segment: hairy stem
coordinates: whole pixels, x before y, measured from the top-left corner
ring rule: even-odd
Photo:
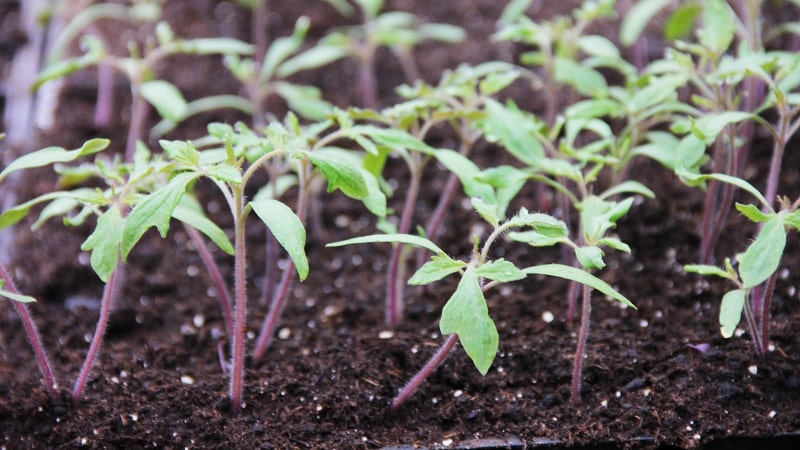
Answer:
[[[591,308],[591,288],[587,285],[583,285],[583,303],[581,325],[578,338],[577,347],[574,359],[572,376],[571,399],[573,403],[580,403],[580,395],[582,368],[583,361],[588,335],[590,322]]]
[[[234,278],[235,292],[234,317],[232,343],[232,355],[230,389],[231,410],[234,416],[240,415],[242,407],[242,397],[244,366],[244,343],[246,323],[246,259],[244,206],[243,191],[238,187],[234,192],[234,201],[235,209],[234,213],[235,227],[235,257]]]
[[[57,382],[36,326],[33,320],[27,305],[21,302],[11,301],[20,318],[28,340],[34,351],[41,372],[44,378],[45,386],[51,399],[55,400],[58,396],[57,387]],[[0,277],[3,281],[5,289],[10,292],[16,294],[20,293],[4,266],[0,263]]]
[[[458,340],[458,335],[454,333],[448,336],[442,345],[417,374],[413,377],[407,383],[393,400],[391,406],[392,409],[397,409],[418,389],[421,384],[434,370],[440,366],[453,349]]]
[[[122,262],[119,261],[116,267],[105,284],[97,326],[88,352],[82,368],[76,381],[74,386],[72,395],[73,401],[78,402],[81,398],[91,370],[101,346],[110,314],[110,310],[117,291],[117,287],[120,281],[119,279],[122,275]]]

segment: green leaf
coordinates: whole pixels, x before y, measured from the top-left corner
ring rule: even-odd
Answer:
[[[457,334],[464,349],[482,375],[487,373],[496,355],[499,343],[499,336],[495,325],[488,312],[488,307],[479,283],[477,274],[473,266],[468,266],[454,293],[443,307],[440,323],[440,330],[443,335]]]
[[[171,48],[174,52],[204,55],[226,54],[249,55],[253,53],[255,47],[251,44],[232,38],[227,38],[220,37],[216,38],[201,38],[179,41],[174,41]]]
[[[0,180],[2,180],[9,174],[18,170],[41,167],[57,163],[64,163],[71,162],[79,158],[99,152],[108,147],[110,140],[96,138],[85,142],[80,148],[73,150],[66,150],[60,147],[49,147],[28,153],[19,157],[10,163],[0,174]]]
[[[155,226],[162,237],[166,237],[173,212],[185,194],[189,184],[200,175],[194,173],[181,173],[172,178],[168,183],[146,196],[133,208],[127,217],[122,235],[122,258],[126,258],[132,249],[150,227]]]
[[[629,300],[601,279],[581,269],[574,267],[561,264],[546,264],[542,265],[534,266],[523,269],[523,272],[530,275],[544,275],[557,277],[581,283],[587,285],[604,294],[621,302],[627,306],[636,309],[635,305]]]
[[[439,162],[451,173],[455,174],[458,178],[466,194],[471,197],[479,197],[493,202],[495,195],[493,188],[478,179],[481,172],[480,168],[471,160],[465,156],[455,151],[447,149],[439,149],[434,155]]]
[[[522,162],[534,166],[544,157],[544,149],[539,141],[535,137],[538,132],[537,121],[531,114],[521,111],[512,101],[505,105],[492,99],[487,99],[485,107],[486,115],[478,124],[485,134],[485,138],[491,142],[497,142],[508,150],[511,154]]]
[[[772,208],[758,189],[751,185],[750,183],[743,179],[725,174],[716,173],[706,174],[698,174],[690,173],[685,170],[680,169],[675,172],[680,176],[683,181],[691,186],[695,186],[707,180],[715,180],[733,185],[747,192],[752,195],[765,207],[772,212]]]
[[[688,38],[695,26],[697,18],[703,10],[702,4],[692,2],[688,2],[679,6],[670,16],[665,24],[664,35],[666,40],[671,41]]]
[[[716,266],[711,265],[695,264],[688,264],[683,267],[684,271],[688,273],[696,273],[705,276],[715,276],[731,280],[735,280],[734,279],[731,274],[725,270]]]
[[[628,180],[618,184],[599,195],[600,199],[607,199],[619,194],[637,194],[649,198],[655,198],[655,193],[643,184],[637,181],[632,180]]]
[[[352,165],[333,155],[319,151],[307,153],[309,159],[322,173],[328,183],[328,193],[338,189],[349,196],[358,199],[366,197],[369,193],[360,168]]]
[[[0,288],[0,297],[5,297],[12,300],[22,303],[30,303],[38,301],[33,297],[17,293],[11,292]],[[2,284],[0,282],[0,287]]]
[[[431,241],[425,238],[419,236],[407,234],[395,234],[381,234],[358,237],[336,242],[327,244],[326,247],[339,247],[347,245],[373,243],[394,243],[405,244],[414,246],[424,248],[439,256],[446,257],[446,253]]]
[[[299,278],[303,281],[309,274],[309,264],[305,252],[306,232],[302,222],[290,208],[278,200],[268,199],[250,202],[253,210],[267,226],[281,245],[287,252],[297,269]]]
[[[595,98],[607,96],[608,88],[605,78],[596,70],[588,66],[567,58],[560,57],[556,57],[554,68],[554,77],[558,82],[569,85],[582,95]]]
[[[719,56],[728,49],[733,41],[736,31],[736,23],[735,14],[725,0],[705,0],[702,17],[703,21],[703,26],[699,33],[699,37],[700,43],[711,50]]]
[[[170,159],[176,162],[190,166],[195,167],[200,164],[200,153],[190,141],[178,141],[160,140],[159,144]]]
[[[499,20],[500,23],[510,23],[525,15],[527,9],[533,2],[533,0],[510,0],[504,8]]]
[[[23,219],[29,212],[33,206],[49,201],[57,201],[61,198],[76,198],[74,193],[66,191],[57,191],[45,194],[18,205],[9,208],[0,215],[0,229],[13,225]]]
[[[742,204],[737,202],[735,206],[737,210],[750,220],[756,223],[760,223],[765,222],[771,219],[775,214],[765,214],[758,208],[754,205],[748,204]]]
[[[185,196],[182,202],[173,210],[172,217],[198,230],[210,238],[212,242],[224,252],[229,255],[233,255],[235,251],[233,246],[224,231],[204,215],[195,201],[188,201],[192,197]]]
[[[620,251],[627,253],[631,253],[631,249],[629,245],[617,238],[611,237],[606,237],[599,240],[597,245],[604,245],[609,247],[615,250]]]
[[[721,303],[719,319],[720,323],[720,331],[723,337],[730,338],[733,334],[740,321],[747,296],[747,290],[743,289],[737,289],[728,292],[724,295]]]
[[[304,70],[319,68],[337,60],[350,56],[351,50],[345,46],[326,44],[323,42],[317,46],[313,47],[306,51],[283,62],[276,71],[277,76],[284,78]]]
[[[604,252],[598,246],[586,246],[582,247],[579,247],[574,250],[578,261],[584,269],[601,269],[605,267],[605,263],[603,259]]]
[[[422,265],[414,274],[408,282],[409,285],[425,285],[442,279],[450,275],[459,271],[466,266],[465,262],[452,259],[446,256],[433,256],[431,260]]]
[[[744,288],[752,288],[764,282],[778,269],[786,242],[786,233],[782,217],[778,215],[765,222],[755,241],[751,243],[744,253],[737,256],[739,264],[739,271],[742,282]]]
[[[265,54],[259,76],[259,83],[266,83],[270,80],[280,64],[293,54],[297,52],[301,47],[310,26],[310,20],[305,16],[301,16],[295,23],[293,34],[289,37],[280,37],[273,40]]]
[[[375,143],[395,149],[400,148],[419,151],[426,154],[433,154],[435,150],[431,147],[407,132],[402,130],[390,128],[383,128],[368,126],[354,127],[354,130],[363,131],[365,135],[370,137]]]
[[[94,230],[81,245],[81,250],[86,251],[91,251],[90,263],[92,268],[103,282],[107,282],[117,266],[120,258],[120,247],[122,239],[122,231],[125,225],[125,222],[120,211],[117,207],[112,207],[98,217],[96,226]]]
[[[520,280],[525,278],[526,274],[523,272],[512,263],[501,258],[502,259],[487,262],[476,269],[477,276],[500,282],[508,282]]]
[[[619,37],[622,44],[626,46],[630,46],[639,39],[642,32],[657,14],[668,5],[673,2],[670,0],[640,0],[633,3],[633,5],[624,16],[622,20]]]
[[[613,42],[603,36],[595,35],[585,35],[578,38],[578,45],[581,50],[588,55],[618,59],[620,58],[620,51]]]
[[[188,112],[188,106],[186,100],[176,86],[164,80],[155,80],[143,83],[140,87],[140,93],[144,99],[154,107],[161,117],[174,122],[179,122],[185,118]]]
[[[310,120],[323,120],[334,109],[333,105],[321,98],[322,95],[320,90],[313,86],[309,86],[299,85],[282,81],[272,82],[276,93],[284,99],[291,110],[296,112],[301,116]]]
[[[751,113],[739,111],[726,111],[719,113],[706,114],[699,118],[693,121],[692,129],[699,138],[705,140],[707,144],[711,144],[717,137],[722,130],[728,125],[744,121],[756,117]]]
[[[500,218],[498,209],[496,204],[487,202],[478,197],[471,197],[471,204],[478,214],[486,221],[494,227],[498,227]]]

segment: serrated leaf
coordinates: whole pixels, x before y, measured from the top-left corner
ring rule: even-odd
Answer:
[[[185,141],[178,141],[160,140],[159,144],[170,159],[176,162],[192,166],[197,166],[200,162],[200,153],[191,142]]]
[[[737,257],[739,264],[739,273],[744,288],[752,288],[764,282],[778,269],[786,242],[786,234],[783,221],[781,216],[776,216],[765,222],[756,239],[744,252]]]
[[[60,198],[73,198],[74,196],[71,192],[63,191],[57,191],[45,194],[18,205],[9,208],[0,215],[0,229],[13,225],[23,219],[30,211],[30,209],[36,205],[46,202],[56,200]]]
[[[107,282],[117,266],[120,259],[120,249],[125,222],[120,211],[117,207],[111,207],[98,217],[94,231],[88,236],[81,246],[81,250],[86,251],[91,251],[90,262],[92,268],[98,276],[103,282]]]
[[[309,274],[309,264],[305,252],[306,232],[302,222],[290,208],[278,200],[268,199],[250,202],[254,212],[267,226],[280,244],[287,252],[297,269],[299,279],[304,280]]]
[[[155,80],[143,83],[140,87],[140,93],[145,100],[154,107],[161,117],[174,122],[179,122],[186,117],[188,110],[188,106],[186,100],[176,86],[164,80]]]
[[[454,293],[443,307],[440,325],[440,330],[443,335],[457,334],[464,349],[482,375],[487,373],[496,355],[499,343],[499,336],[494,323],[488,313],[488,307],[480,286],[476,272],[472,266],[468,266]]]
[[[523,269],[523,272],[530,275],[544,275],[557,277],[585,284],[602,293],[621,302],[627,306],[636,309],[635,305],[620,293],[601,279],[581,269],[574,267],[561,264],[547,264],[543,265],[533,266]]]
[[[122,235],[122,258],[126,258],[135,245],[149,228],[155,226],[163,238],[167,235],[172,214],[184,195],[189,184],[199,176],[194,173],[181,173],[172,178],[168,183],[145,197],[140,202],[136,204],[127,217]]]
[[[433,256],[431,260],[422,265],[414,274],[408,282],[409,285],[425,285],[442,279],[454,273],[456,273],[466,266],[466,262],[451,259],[445,256]]]
[[[508,282],[520,280],[525,278],[526,274],[523,272],[512,263],[501,258],[501,259],[490,261],[479,266],[476,270],[477,276],[500,282]]]
[[[397,243],[410,245],[427,249],[436,255],[446,257],[446,253],[431,241],[422,237],[414,235],[393,233],[394,234],[381,234],[358,237],[332,243],[327,244],[326,247],[339,247],[347,245],[374,243]]]
[[[733,334],[739,324],[747,296],[747,291],[743,289],[737,289],[728,292],[724,295],[721,304],[719,317],[720,327],[720,331],[723,337],[730,338]]]
[[[73,150],[67,150],[61,147],[49,147],[28,153],[19,157],[10,163],[0,174],[0,180],[3,180],[6,176],[14,171],[45,166],[57,163],[64,163],[71,162],[79,158],[99,152],[108,147],[110,140],[97,138],[86,141],[80,148]]]
[[[754,114],[740,111],[725,111],[725,112],[706,114],[692,122],[692,129],[699,138],[705,140],[707,144],[711,144],[717,137],[722,130],[728,125],[741,122],[755,117]]]

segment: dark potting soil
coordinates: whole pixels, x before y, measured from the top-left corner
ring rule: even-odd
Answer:
[[[579,405],[568,400],[578,324],[565,322],[567,283],[554,279],[530,279],[488,291],[486,299],[500,334],[500,352],[489,373],[482,377],[459,346],[407,403],[395,411],[388,408],[392,397],[443,343],[436,319],[455,287],[454,279],[423,288],[407,287],[407,318],[397,329],[383,325],[384,275],[390,247],[379,245],[326,249],[324,243],[374,231],[375,221],[361,205],[337,193],[324,195],[320,222],[326,236],[312,235],[307,248],[312,272],[305,282],[295,284],[273,344],[263,361],[247,363],[244,414],[232,418],[227,403],[227,375],[221,370],[213,330],[224,328],[217,300],[197,253],[181,227],[173,227],[167,240],[149,232],[128,260],[125,282],[83,400],[75,405],[67,399],[94,330],[102,287],[79,249],[88,229],[68,229],[55,221],[32,233],[24,223],[15,229],[13,270],[21,290],[40,299],[31,307],[61,384],[62,400],[50,402],[15,311],[5,302],[0,303],[0,446],[7,448],[473,448],[800,448],[800,309],[796,287],[800,281],[797,237],[790,237],[772,309],[772,350],[764,359],[754,356],[748,334],[725,340],[718,333],[718,302],[728,286],[684,274],[680,265],[696,261],[702,192],[684,187],[670,172],[649,161],[637,161],[631,175],[656,191],[657,199],[638,201],[616,231],[633,249],[632,255],[610,254],[602,277],[638,305],[635,311],[595,295]],[[453,23],[469,29],[469,41],[452,47],[425,45],[417,52],[423,77],[434,83],[442,70],[464,61],[511,60],[515,49],[488,41],[501,7],[497,2],[476,0],[458,3],[394,1],[388,7],[413,11],[426,20]],[[92,73],[73,75],[62,92],[56,128],[41,133],[41,145],[76,145],[91,136],[112,137],[118,150],[124,143],[125,106],[112,126],[98,129],[92,122],[94,95]],[[166,8],[167,17],[181,35],[227,35],[248,40],[249,15],[226,1],[173,1]],[[271,36],[286,35],[300,13],[312,17],[312,38],[321,36],[327,27],[347,24],[322,2],[285,2],[269,18]],[[437,243],[453,255],[469,256],[472,232],[481,219],[457,198]],[[303,75],[340,106],[357,103],[354,66],[342,61],[332,71]],[[179,65],[163,67],[162,76],[178,82],[188,97],[235,90],[234,81],[217,72],[211,86],[206,69],[187,71]],[[743,250],[753,231],[734,213],[717,251],[721,258]],[[501,256],[525,266],[559,260],[559,250],[534,250],[508,241]],[[249,280],[259,280],[264,268],[264,231],[255,220],[250,225]],[[441,168],[430,167],[417,215],[420,221],[431,211],[444,184]],[[379,54],[381,97],[388,105],[393,99],[392,87],[403,81],[390,54]],[[794,142],[784,159],[784,192],[797,197],[800,184],[800,159]],[[53,177],[33,170],[16,187],[21,199],[53,189]],[[249,330],[256,334],[268,307],[257,303],[261,281],[251,283]],[[197,137],[208,120],[237,120],[225,114],[192,119],[176,136]],[[766,172],[767,150],[752,152],[752,175],[756,181]],[[494,147],[481,143],[474,158],[480,164],[495,160]],[[514,207],[538,208],[529,195],[519,197]],[[399,163],[391,169],[401,187],[407,176]],[[124,105],[127,86],[119,78],[119,104]],[[546,18],[558,12],[542,5],[535,13]],[[187,60],[213,71],[217,62]],[[222,267],[231,267],[231,259],[217,251]],[[705,354],[694,349],[697,344],[709,344]],[[214,217],[226,225],[229,221],[221,212]],[[400,191],[391,204],[400,207]]]

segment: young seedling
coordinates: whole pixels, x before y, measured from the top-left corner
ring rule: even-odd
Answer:
[[[322,39],[317,45],[303,54],[303,59],[312,60],[321,57],[328,61],[343,58],[354,58],[358,63],[358,84],[363,108],[375,109],[379,106],[375,68],[375,55],[378,48],[385,46],[391,49],[399,59],[409,85],[420,78],[412,53],[413,47],[426,40],[435,40],[443,42],[458,42],[464,39],[465,34],[462,28],[445,24],[420,24],[418,18],[410,13],[398,11],[381,12],[384,6],[384,0],[353,0],[362,14],[362,24],[335,30]],[[349,17],[355,13],[353,6],[346,0],[326,0],[343,15]]]
[[[668,50],[666,61],[656,61],[645,70],[668,72],[685,77],[685,84],[691,87],[691,101],[700,111],[676,122],[673,131],[685,134],[690,128],[712,148],[710,155],[711,171],[741,178],[752,142],[754,122],[759,120],[754,114],[759,111],[766,92],[762,74],[770,71],[771,59],[764,52],[763,16],[760,11],[762,0],[746,0],[728,3],[723,0],[677,2],[669,0],[646,0],[637,3],[623,22],[621,36],[623,43],[629,45],[634,42],[652,18],[665,8],[674,8],[665,25],[664,35],[667,40],[674,41],[674,48]],[[734,201],[733,195],[735,188],[731,185],[713,180],[708,183],[701,225],[700,261],[707,265],[714,261],[714,250]],[[714,133],[704,133],[709,129],[694,125],[694,121],[721,124]],[[694,31],[697,43],[689,42]]]
[[[131,88],[131,115],[125,153],[125,161],[129,162],[133,159],[137,143],[143,134],[148,111],[148,105],[152,105],[163,118],[173,123],[184,120],[191,111],[186,101],[176,86],[165,80],[157,80],[154,76],[156,65],[171,55],[182,54],[207,55],[234,54],[245,55],[252,53],[252,45],[234,39],[226,38],[203,38],[184,40],[176,37],[167,22],[157,22],[161,12],[159,2],[146,1],[129,7],[111,4],[95,4],[78,14],[60,36],[50,63],[37,78],[32,87],[36,90],[44,83],[96,65],[103,65],[114,68],[128,78]],[[90,26],[100,20],[109,18],[122,19],[137,24],[141,22],[147,23],[153,30],[143,45],[135,41],[127,42],[129,56],[116,56],[107,49],[109,45],[96,35],[85,33]],[[65,49],[82,34],[81,44],[84,54],[74,58],[62,59]],[[229,97],[221,97],[212,102],[218,106],[238,106],[239,103],[228,104]],[[98,104],[98,108],[108,108]]]
[[[443,335],[449,335],[441,347],[419,373],[411,379],[393,400],[392,407],[397,408],[403,404],[429,375],[436,369],[459,341],[479,372],[485,376],[495,359],[499,343],[499,334],[488,310],[484,293],[494,286],[523,279],[529,275],[545,275],[563,278],[586,284],[633,308],[630,301],[606,283],[584,270],[560,264],[547,264],[521,268],[503,258],[489,259],[491,248],[504,233],[518,229],[520,240],[530,241],[534,239],[529,233],[535,234],[539,243],[545,240],[551,245],[569,241],[567,225],[549,215],[529,212],[523,208],[519,213],[507,220],[501,222],[499,205],[473,197],[472,204],[481,217],[492,226],[492,230],[481,245],[479,236],[474,236],[473,253],[467,262],[450,257],[430,240],[417,236],[405,234],[390,234],[359,237],[327,245],[333,247],[346,245],[383,242],[411,245],[428,249],[434,256],[411,277],[409,284],[419,285],[432,283],[453,274],[461,276],[458,286],[443,308],[440,323],[440,330]]]
[[[6,167],[0,177],[17,170],[55,165],[57,171],[62,172],[62,184],[78,183],[90,177],[102,178],[109,187],[105,190],[79,188],[69,191],[57,191],[45,194],[4,211],[0,217],[0,227],[9,226],[24,218],[35,205],[47,203],[33,226],[34,229],[50,218],[64,214],[67,225],[77,225],[83,223],[88,216],[97,215],[95,229],[82,244],[81,249],[92,252],[90,260],[93,269],[105,284],[98,324],[83,366],[73,389],[73,399],[77,401],[81,398],[90,370],[99,351],[119,276],[118,266],[120,257],[121,232],[125,214],[134,201],[139,190],[150,185],[150,176],[156,169],[143,154],[133,165],[116,164],[109,166],[97,159],[95,166],[73,169],[58,166],[101,151],[109,145],[109,141],[104,139],[94,139],[86,142],[81,148],[69,151],[59,147],[50,147],[21,156]],[[76,209],[80,210],[77,214],[68,215]]]
[[[785,249],[787,229],[789,227],[800,231],[800,198],[792,203],[786,197],[778,199],[782,208],[776,212],[766,198],[754,187],[744,180],[723,174],[696,175],[682,172],[683,179],[691,184],[697,184],[712,180],[730,184],[751,194],[757,199],[761,207],[737,203],[736,208],[750,220],[760,225],[760,229],[755,239],[744,252],[736,256],[736,269],[730,259],[726,258],[723,268],[711,265],[698,264],[683,266],[687,272],[697,273],[708,276],[717,276],[730,280],[737,287],[724,295],[720,309],[720,332],[726,338],[730,338],[739,324],[743,311],[747,321],[756,354],[760,356],[765,355],[769,348],[769,306],[775,283],[775,276]],[[767,282],[764,294],[760,301],[753,301],[752,294],[763,282]]]
[[[395,145],[385,147],[365,161],[374,173],[381,174],[391,156],[399,157],[407,166],[410,178],[397,224],[381,223],[380,228],[388,233],[408,234],[412,228],[422,176],[431,161],[437,161],[448,170],[448,179],[433,213],[426,221],[424,235],[431,239],[435,238],[460,180],[469,196],[479,196],[483,193],[469,178],[479,170],[467,159],[474,145],[483,134],[476,121],[484,115],[483,109],[486,101],[519,78],[524,71],[506,63],[491,62],[475,66],[462,65],[455,70],[446,72],[436,87],[418,81],[414,86],[401,86],[397,92],[407,100],[381,111],[363,110],[350,110],[351,117],[384,125],[390,129],[407,133],[416,140],[396,141]],[[407,246],[401,243],[393,247],[387,268],[386,299],[386,323],[393,326],[402,321],[404,305],[404,274],[409,254]],[[442,124],[450,127],[455,134],[458,143],[457,150],[433,148],[423,143],[431,130]],[[418,254],[418,267],[426,257],[424,248],[420,248]]]
[[[333,140],[344,137],[344,132],[320,140],[320,148],[308,149],[306,145],[309,137],[322,132],[330,126],[330,121],[317,125],[309,135],[303,135],[296,119],[291,115],[286,126],[276,123],[270,124],[264,138],[240,123],[236,128],[222,124],[211,124],[209,128],[211,148],[198,149],[189,141],[161,141],[162,147],[170,160],[171,180],[145,197],[132,209],[124,231],[125,242],[135,242],[148,228],[155,226],[163,235],[168,232],[170,218],[175,216],[174,211],[198,178],[208,178],[219,188],[232,215],[234,231],[233,255],[234,259],[234,305],[231,362],[230,367],[230,397],[232,414],[239,415],[243,406],[242,392],[245,357],[246,301],[246,254],[245,225],[247,217],[253,212],[259,217],[290,257],[292,268],[302,281],[309,273],[309,264],[305,252],[306,232],[302,219],[305,215],[308,191],[308,181],[315,167],[329,182],[329,190],[340,189],[347,195],[361,200],[378,211],[382,204],[385,209],[385,199],[377,188],[377,181],[342,151],[328,147]],[[296,167],[300,193],[300,202],[297,213],[277,199],[258,194],[248,202],[245,191],[257,171],[269,165],[270,161],[279,158],[285,159],[284,163]],[[122,255],[127,255],[130,250],[129,246],[123,244]],[[273,305],[273,310],[279,312],[282,305]],[[220,237],[223,245],[227,240],[223,233]]]

